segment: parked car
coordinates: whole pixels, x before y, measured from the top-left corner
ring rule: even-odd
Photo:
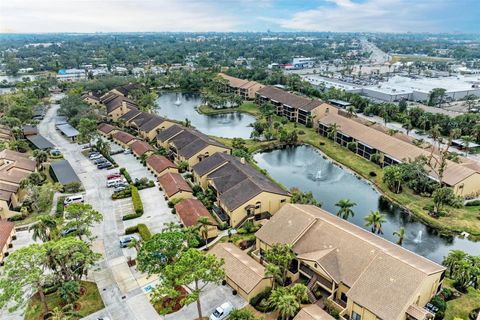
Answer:
[[[118,179],[114,179],[110,180],[107,181],[106,185],[108,188],[113,187],[114,187],[118,184],[117,183],[121,181],[121,180],[119,177]]]
[[[127,235],[120,239],[120,246],[121,248],[125,248],[128,247],[129,243],[132,242],[133,239],[137,239],[135,240],[140,241],[140,237],[134,234],[132,235]]]
[[[114,180],[122,178],[122,175],[119,173],[113,173],[115,174],[111,174],[107,176],[107,180]]]
[[[54,149],[50,150],[50,155],[55,156],[60,156],[61,154],[61,152],[57,149]]]
[[[108,162],[104,162],[97,165],[97,168],[100,169],[104,169],[113,167],[112,163],[111,163],[107,161]]]
[[[107,162],[108,160],[102,157],[94,161],[94,164],[98,165],[99,164]]]
[[[63,237],[75,234],[76,236],[77,232],[77,228],[76,227],[72,227],[72,228],[65,229],[60,233]],[[83,229],[81,229],[80,233],[83,234]]]
[[[130,154],[133,152],[129,149],[126,149],[122,152],[125,154]]]
[[[114,193],[118,193],[123,191],[127,188],[124,186],[118,186],[114,189]]]
[[[226,319],[233,309],[233,305],[229,302],[226,302],[221,305],[221,306],[216,308],[214,312],[210,315],[210,320],[221,320]]]
[[[76,194],[78,195],[74,195],[67,197],[64,201],[64,205],[68,205],[74,203],[84,203],[84,196],[80,194]]]
[[[102,155],[98,153],[93,153],[95,154],[91,154],[89,157],[90,160],[94,160],[98,159],[102,157]]]

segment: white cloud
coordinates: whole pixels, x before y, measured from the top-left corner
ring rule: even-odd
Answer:
[[[351,31],[380,32],[405,32],[409,31],[418,32],[429,32],[438,30],[446,26],[441,26],[441,21],[432,18],[429,14],[433,11],[437,10],[449,1],[392,0],[367,0],[364,2],[354,2],[351,0],[328,0],[326,5],[314,9],[297,12],[290,18],[286,19],[282,18],[278,19],[264,18],[263,19],[277,24],[286,29],[308,31],[326,31],[347,32]]]
[[[21,33],[34,32],[115,32],[160,31],[235,31],[239,23],[236,17],[228,14],[218,9],[213,1],[178,0],[44,0],[0,0],[0,32],[17,32]]]

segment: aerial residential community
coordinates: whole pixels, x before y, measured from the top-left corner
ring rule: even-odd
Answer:
[[[480,34],[477,4],[422,1],[413,7],[406,1],[287,1],[240,4],[207,1],[91,1],[88,9],[81,0],[65,4],[48,0],[1,3],[0,18],[0,319],[121,320],[330,320],[480,320]]]

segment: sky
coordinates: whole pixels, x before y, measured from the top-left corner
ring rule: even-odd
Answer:
[[[480,0],[287,0],[52,0],[0,0],[0,33],[92,32],[155,32],[169,31],[200,32],[215,31],[220,32],[243,31],[321,31],[344,32],[476,32],[480,32]]]

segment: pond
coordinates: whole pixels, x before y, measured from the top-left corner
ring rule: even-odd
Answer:
[[[349,218],[350,222],[367,229],[364,225],[364,217],[371,211],[378,210],[386,215],[387,222],[382,225],[383,237],[393,242],[398,239],[392,234],[403,226],[406,233],[403,246],[408,249],[434,261],[440,263],[450,250],[459,249],[477,255],[480,250],[480,242],[475,242],[457,237],[447,237],[439,236],[435,230],[419,222],[415,217],[386,201],[376,189],[364,179],[358,177],[351,172],[338,166],[325,157],[316,149],[310,146],[298,146],[289,148],[257,153],[253,157],[261,168],[266,169],[271,176],[288,188],[296,187],[305,192],[311,191],[316,199],[322,203],[322,208],[334,214],[339,210],[334,204],[343,199],[348,199],[357,204],[353,209],[355,213],[354,217]]]
[[[255,122],[255,117],[247,114],[236,112],[214,115],[205,115],[198,112],[196,108],[202,104],[202,99],[200,94],[192,93],[163,93],[156,101],[158,106],[155,110],[158,114],[173,120],[183,121],[187,118],[190,120],[193,127],[206,134],[220,137],[231,138],[237,137],[244,138],[249,138],[252,131],[251,123]]]
[[[14,83],[18,82],[23,81],[23,79],[27,78],[31,81],[35,80],[38,76],[36,75],[25,74],[25,75],[10,76],[4,75],[0,75],[0,82]]]

